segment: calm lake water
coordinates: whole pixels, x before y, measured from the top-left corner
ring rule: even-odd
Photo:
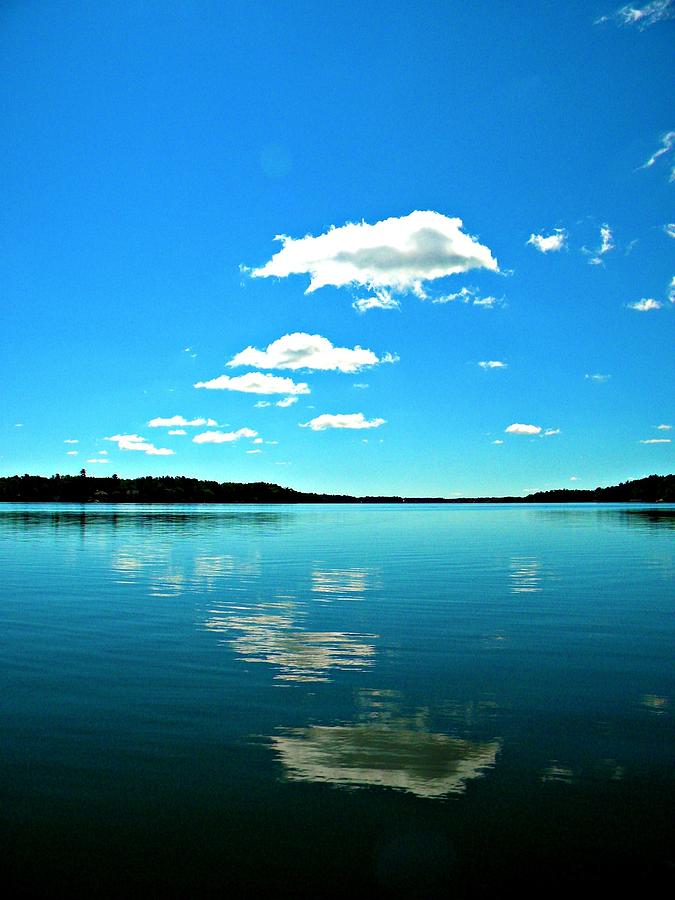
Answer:
[[[616,881],[639,889],[674,882],[675,856],[672,841],[675,675],[674,666],[675,508],[660,506],[355,505],[285,506],[88,506],[0,504],[2,770],[0,780],[3,874],[21,891],[87,890],[102,893],[196,896],[325,895],[362,886],[370,895],[493,897],[509,886],[539,897],[579,887],[603,888]]]

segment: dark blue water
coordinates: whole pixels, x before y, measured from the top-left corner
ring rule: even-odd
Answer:
[[[0,805],[3,875],[19,893],[85,890],[128,897],[140,891],[159,896],[326,895],[363,888],[371,895],[487,897],[511,887],[532,896],[615,884],[640,890],[672,884],[675,866],[672,830],[674,787],[675,508],[662,506],[89,506],[0,504],[2,715]]]

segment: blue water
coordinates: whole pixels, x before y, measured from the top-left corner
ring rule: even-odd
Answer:
[[[141,890],[158,896],[258,896],[277,891],[318,896],[362,888],[372,895],[492,897],[509,887],[531,896],[620,883],[642,890],[673,883],[675,860],[671,831],[674,791],[675,507],[657,506],[360,505],[280,506],[2,505],[0,509],[0,657],[2,661],[0,819],[4,878],[20,893],[86,890],[127,897]]]

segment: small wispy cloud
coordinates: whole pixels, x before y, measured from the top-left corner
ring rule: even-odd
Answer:
[[[77,444],[79,443],[79,439],[75,439],[69,438],[70,439],[65,439],[64,442],[66,444]]]
[[[258,454],[262,453],[262,450],[260,449],[251,449],[246,451],[247,454]]]
[[[642,444],[669,444],[672,442],[670,438],[652,438],[650,439],[640,440],[639,442]]]
[[[478,364],[481,368],[488,370],[495,369],[506,368],[507,366],[506,362],[495,360],[488,360],[484,361],[479,361]]]
[[[222,375],[205,382],[198,382],[194,384],[194,388],[203,388],[213,390],[222,390],[258,394],[283,394],[290,395],[311,393],[309,387],[306,383],[297,383],[287,377],[278,376],[257,372],[250,372],[239,376]]]
[[[312,419],[305,423],[301,423],[299,427],[307,427],[314,431],[322,431],[328,429],[367,429],[379,427],[384,424],[386,420],[379,418],[367,420],[363,413],[354,413],[352,414],[323,414]]]
[[[449,294],[430,298],[433,304],[443,304],[455,302],[459,302],[485,308],[491,308],[502,305],[504,302],[503,298],[498,298],[494,296],[482,296],[476,287],[462,287],[459,291]]]
[[[73,450],[69,450],[71,451],[67,451],[67,455],[74,456],[74,455],[78,455],[79,451]]]
[[[673,426],[669,424],[658,424],[660,425],[656,426],[657,430],[665,431],[669,431],[672,430]]]
[[[594,24],[602,24],[612,21],[621,26],[635,26],[639,30],[643,30],[659,22],[664,21],[673,17],[673,0],[652,0],[642,6],[625,5],[619,8],[612,13],[600,17],[595,20]]]
[[[675,131],[670,131],[662,135],[660,142],[660,146],[644,164],[638,167],[638,169],[645,169],[650,168],[663,156],[669,153],[675,143]],[[675,168],[671,168],[669,181],[675,181]]]
[[[675,239],[675,223],[668,223],[663,226],[664,233],[670,237]]]
[[[247,427],[243,427],[233,432],[208,431],[198,434],[193,437],[193,442],[197,444],[209,443],[214,444],[229,443],[237,441],[243,438],[257,438],[258,432]]]
[[[278,401],[275,405],[281,408],[286,408],[291,406],[298,402],[298,396],[289,396]]]
[[[504,444],[504,441],[501,439],[496,439],[490,443],[496,445],[500,445]]]
[[[197,354],[193,351],[193,348],[189,347],[185,347],[183,350],[184,353],[188,355],[192,358],[196,358]]]
[[[355,383],[351,386],[356,389],[367,389],[369,388],[369,384],[367,383]]]
[[[168,430],[168,435],[177,436],[183,436],[187,434],[187,431],[184,429],[172,429]]]
[[[675,303],[675,276],[673,276],[669,284],[667,294],[668,299],[670,303]]]
[[[263,369],[278,369],[322,371],[336,371],[353,374],[363,369],[384,363],[393,363],[398,361],[398,357],[390,353],[384,353],[380,358],[371,350],[363,348],[358,345],[352,348],[334,346],[331,341],[321,335],[296,332],[285,335],[269,344],[265,350],[259,350],[250,346],[236,355],[227,363],[227,367],[247,366]]]
[[[542,428],[533,424],[513,423],[506,428],[505,431],[507,433],[525,435],[537,435],[542,432]]]
[[[364,313],[371,309],[392,310],[396,310],[400,309],[400,302],[393,297],[391,291],[384,288],[374,289],[372,295],[364,298],[358,298],[352,303],[352,307],[360,313]]]
[[[552,233],[548,235],[532,233],[525,244],[533,246],[542,253],[556,252],[566,248],[567,231],[562,228],[556,228]]]
[[[604,224],[600,226],[600,242],[598,246],[595,250],[588,250],[586,247],[582,248],[582,252],[589,256],[588,261],[590,265],[604,265],[603,257],[615,248],[612,231],[608,224]]]
[[[545,437],[550,436],[555,436],[561,434],[561,429],[557,428],[555,429],[549,428],[551,429],[546,429],[543,433],[544,438]]]
[[[110,461],[106,458],[91,458],[86,460],[87,463],[92,464],[106,464]]]
[[[662,308],[662,304],[658,301],[652,298],[642,298],[641,300],[627,304],[628,308],[641,312],[653,311]]]
[[[590,380],[597,383],[602,383],[607,382],[611,378],[611,374],[592,373],[594,374],[585,374],[584,378],[587,380]]]
[[[104,439],[116,443],[120,450],[142,452],[148,455],[174,455],[175,451],[169,448],[158,448],[141,436],[134,434],[117,434]]]
[[[572,481],[577,481],[579,480],[578,476],[571,476],[569,480]]]
[[[190,420],[185,419],[183,416],[177,415],[169,418],[164,418],[158,417],[152,419],[147,423],[148,427],[156,428],[157,427],[178,428],[195,427],[212,426],[214,427],[218,425],[217,421],[213,419],[197,418]]]

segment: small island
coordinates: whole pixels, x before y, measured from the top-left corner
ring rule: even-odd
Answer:
[[[559,489],[536,492],[523,496],[445,498],[441,497],[357,496],[303,492],[266,482],[242,483],[203,480],[181,476],[150,476],[128,479],[120,478],[115,474],[108,477],[90,477],[83,468],[78,476],[54,474],[50,477],[25,474],[0,478],[0,502],[125,503],[275,503],[297,504],[338,503],[558,503],[675,503],[675,474],[649,476],[591,490],[575,489]]]

